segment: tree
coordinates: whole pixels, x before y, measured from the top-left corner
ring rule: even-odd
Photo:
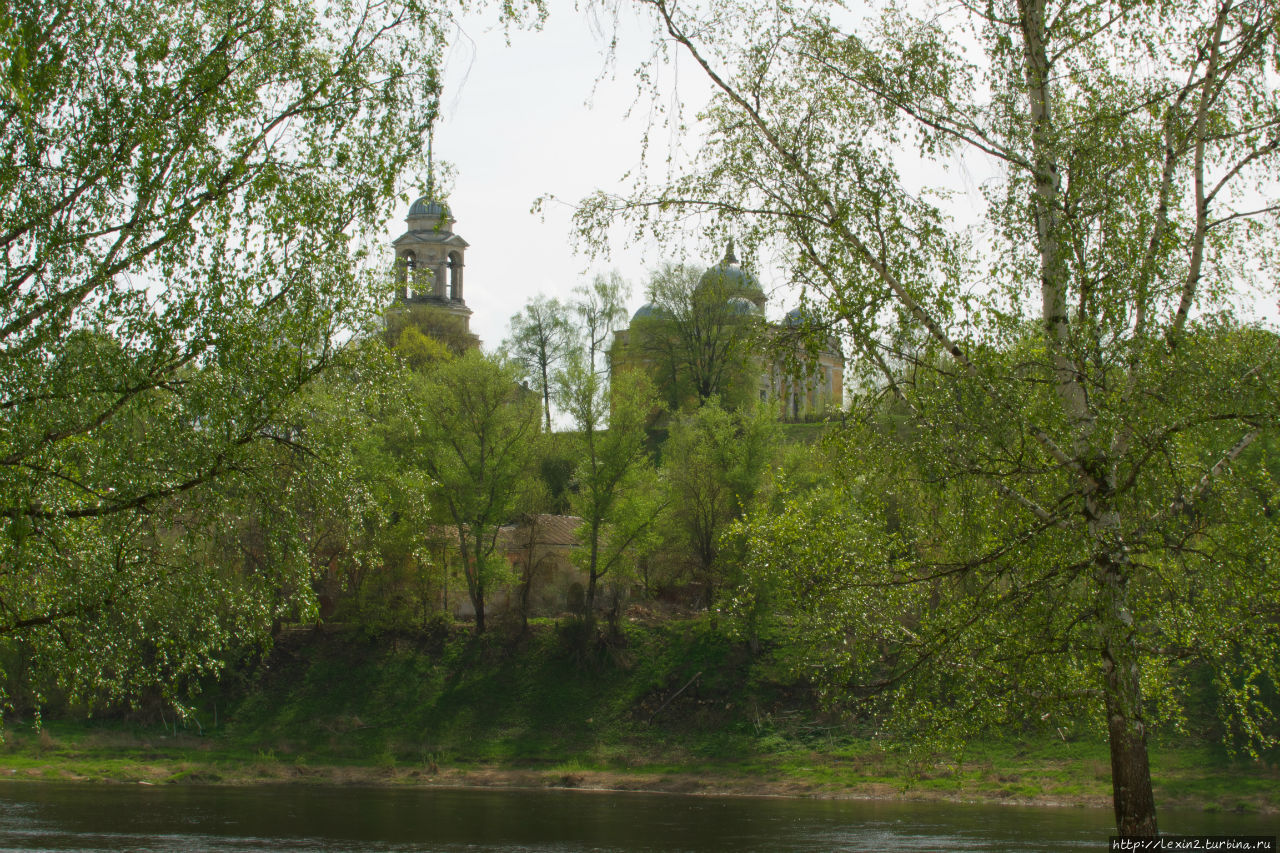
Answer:
[[[299,444],[309,451],[296,456],[285,492],[301,538],[311,562],[320,599],[320,617],[351,621],[373,629],[421,626],[439,609],[448,566],[440,554],[448,542],[443,526],[431,524],[430,480],[416,452],[419,435],[414,416],[414,393],[422,389],[421,377],[451,356],[445,346],[410,326],[403,329],[398,346],[390,352],[378,338],[370,336],[345,349],[342,360],[303,392],[291,408]]]
[[[292,0],[217,0],[207,3],[56,0],[7,6],[0,29],[4,97],[0,101],[0,246],[5,254],[0,299],[0,517],[5,528],[0,586],[0,638],[36,644],[52,678],[68,689],[119,695],[147,676],[162,683],[210,664],[235,631],[262,632],[260,592],[269,585],[306,589],[299,562],[282,558],[260,584],[210,567],[182,567],[139,545],[144,527],[163,540],[162,518],[179,503],[189,513],[224,480],[252,481],[291,440],[277,422],[286,401],[332,360],[349,330],[363,323],[383,287],[367,263],[376,232],[396,203],[399,177],[421,165],[427,129],[436,111],[438,59],[447,12],[412,0],[393,4],[348,2],[322,7]],[[188,613],[188,627],[171,631],[176,613]],[[226,603],[212,610],[202,588]]]
[[[585,599],[587,618],[593,618],[598,581],[621,563],[622,559],[650,534],[660,507],[645,500],[652,492],[640,484],[651,468],[645,429],[658,405],[651,385],[645,375],[629,371],[613,378],[612,389],[591,369],[583,355],[575,352],[557,379],[559,404],[572,419],[581,460],[575,471],[577,490],[570,498],[571,510],[582,518],[583,546],[573,557],[589,575]]]
[[[551,550],[546,548],[540,538],[542,533],[541,513],[527,511],[519,513],[517,529],[518,538],[515,544],[519,554],[516,563],[519,573],[517,592],[517,609],[521,622],[521,633],[527,632],[534,583],[542,566],[553,556]]]
[[[720,560],[722,538],[730,524],[746,515],[763,480],[776,447],[778,431],[775,415],[763,406],[731,412],[725,411],[714,396],[696,411],[674,418],[663,452],[663,467],[670,503],[681,508],[671,521],[673,535],[694,559],[697,580],[703,585],[706,605],[712,606],[722,576]]]
[[[650,310],[632,321],[627,340],[628,356],[650,367],[650,372],[666,403],[674,411],[687,400],[698,406],[715,396],[727,406],[754,400],[759,370],[757,355],[762,319],[754,305],[722,277],[709,275],[707,270],[669,263],[654,273],[646,289]]]
[[[441,516],[448,519],[456,532],[470,599],[476,614],[476,634],[484,633],[486,592],[495,573],[505,562],[501,555],[495,556],[499,526],[512,518],[523,477],[528,477],[540,418],[536,399],[518,384],[518,369],[509,362],[493,360],[474,350],[436,367],[415,394],[413,419],[420,435],[416,450],[424,470],[432,477],[429,492]]]
[[[920,440],[911,445],[930,476],[979,502],[977,550],[953,566],[881,567],[872,576],[926,588],[953,578],[990,591],[973,618],[1005,620],[1003,660],[1042,661],[1063,654],[1088,677],[1076,699],[1090,703],[1108,731],[1117,828],[1124,835],[1155,835],[1157,824],[1147,756],[1148,702],[1142,688],[1168,654],[1196,655],[1227,684],[1264,677],[1253,662],[1276,659],[1263,614],[1275,607],[1275,582],[1260,602],[1227,600],[1210,592],[1214,565],[1234,584],[1235,564],[1204,562],[1244,520],[1216,498],[1248,474],[1249,447],[1277,430],[1277,361],[1275,337],[1233,322],[1228,309],[1274,268],[1279,101],[1271,65],[1277,45],[1277,5],[1230,0],[1144,5],[1031,0],[927,9],[917,16],[894,7],[856,32],[846,32],[826,8],[769,7],[719,0],[704,8],[647,0],[665,40],[691,56],[717,89],[701,159],[668,187],[641,188],[635,199],[593,198],[580,213],[587,231],[629,211],[660,233],[696,209],[732,219],[753,240],[777,233],[792,255],[797,278],[838,317],[871,382],[895,397]],[[928,188],[922,192],[898,174],[910,141],[918,161],[987,160],[1000,176],[985,184],[986,216],[977,233],[987,251],[973,252]],[[1172,630],[1171,614],[1202,600],[1235,638],[1225,655],[1210,635]],[[1003,679],[972,678],[973,698],[1027,704],[1047,683],[1023,683],[1010,663]],[[1055,601],[1076,601],[1083,630],[1054,633],[1066,646],[1044,644],[1040,617]],[[971,651],[973,638],[959,622],[953,634],[919,639],[921,670],[955,657],[925,650]],[[846,580],[868,567],[849,557],[842,566]],[[1254,567],[1274,579],[1277,566],[1268,555]],[[898,341],[927,342],[925,350],[899,351]]]
[[[422,333],[417,326],[409,325],[401,330],[392,348],[396,357],[408,370],[418,372],[428,372],[433,365],[448,360],[455,354],[448,346],[437,339]]]
[[[550,433],[552,428],[550,405],[554,372],[567,353],[572,333],[566,309],[557,300],[539,295],[529,302],[520,313],[512,317],[510,323],[511,334],[504,347],[522,366],[533,388],[540,393],[543,399],[546,432]]]
[[[546,502],[540,507],[543,512],[562,515],[570,512],[569,503],[573,486],[574,470],[578,461],[577,450],[572,435],[566,432],[544,434],[538,448],[536,465]]]
[[[383,340],[389,348],[394,348],[399,345],[407,329],[412,329],[419,334],[439,343],[456,356],[479,346],[478,338],[468,330],[463,318],[435,306],[419,304],[398,304],[393,306],[384,314]]]
[[[593,372],[604,373],[606,368],[602,364],[610,338],[615,330],[626,318],[626,300],[631,287],[618,273],[614,272],[609,275],[596,275],[589,285],[582,285],[574,289],[574,297],[568,306],[578,320],[577,329],[586,348],[586,364]]]

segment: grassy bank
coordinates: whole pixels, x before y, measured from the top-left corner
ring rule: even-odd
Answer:
[[[817,711],[805,689],[784,677],[768,659],[753,658],[698,619],[629,627],[622,642],[600,647],[550,623],[517,640],[497,634],[478,643],[463,633],[444,630],[429,636],[372,639],[357,632],[306,632],[287,635],[241,693],[209,694],[195,718],[178,729],[158,723],[49,721],[40,732],[29,723],[9,722],[0,766],[10,777],[148,782],[287,782],[384,784],[560,786],[718,793],[900,797],[1096,805],[1110,804],[1110,786],[1106,744],[1047,735],[972,744],[964,755],[911,755]],[[1152,758],[1160,806],[1237,811],[1280,812],[1280,772],[1263,762],[1234,762],[1210,744],[1179,743],[1154,745]]]

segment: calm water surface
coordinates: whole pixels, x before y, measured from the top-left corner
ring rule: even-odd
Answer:
[[[704,797],[564,791],[394,790],[371,788],[228,787],[169,786],[159,787],[0,783],[0,851],[392,851],[501,851],[505,853],[712,851],[787,853],[794,851],[1018,851],[1104,850],[1112,827],[1110,810],[726,797]],[[1162,828],[1170,832],[1216,834],[1275,834],[1275,818],[1197,814],[1162,815]]]

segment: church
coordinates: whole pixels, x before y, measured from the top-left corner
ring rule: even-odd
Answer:
[[[399,307],[407,309],[415,322],[457,351],[480,347],[480,340],[470,329],[469,323],[472,311],[466,306],[464,288],[465,252],[469,244],[452,230],[456,221],[447,205],[424,196],[412,203],[407,216],[405,232],[391,242],[395,257],[396,300]]]
[[[817,417],[843,407],[844,359],[837,339],[830,335],[815,346],[805,346],[800,333],[807,318],[801,309],[792,309],[779,324],[765,320],[767,298],[757,279],[741,266],[730,239],[724,258],[704,272],[690,297],[690,309],[701,313],[701,319],[731,334],[751,328],[751,345],[740,354],[741,363],[719,392],[741,403],[749,398],[779,406],[781,416],[789,421]],[[395,259],[396,303],[416,324],[457,351],[480,347],[480,341],[468,326],[472,312],[466,305],[464,283],[466,240],[452,230],[456,221],[448,206],[426,195],[412,202],[406,221],[406,230],[392,242]],[[679,322],[668,307],[650,302],[636,311],[628,327],[616,331],[609,351],[611,370],[644,369],[654,374],[656,384],[662,385],[662,370],[653,357],[652,337],[664,333],[664,327]]]
[[[793,309],[778,323],[765,319],[767,297],[756,278],[740,264],[730,238],[724,258],[704,272],[689,292],[678,292],[643,306],[633,314],[629,327],[616,331],[609,355],[613,370],[644,369],[660,388],[680,385],[678,372],[698,373],[691,361],[715,359],[717,348],[735,363],[716,369],[714,383],[705,378],[683,383],[684,387],[665,402],[673,408],[690,404],[713,391],[730,407],[752,400],[778,407],[781,418],[794,421],[816,418],[843,407],[844,358],[836,336],[806,337],[806,315],[802,309]],[[684,364],[677,364],[671,353],[681,347]]]

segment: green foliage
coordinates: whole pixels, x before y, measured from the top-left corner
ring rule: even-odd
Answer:
[[[423,333],[417,325],[407,325],[399,332],[392,350],[410,371],[425,372],[434,364],[449,359],[454,353],[438,339]]]
[[[764,321],[732,282],[698,267],[668,264],[654,273],[646,287],[650,313],[635,318],[629,328],[625,358],[646,370],[670,411],[698,407],[714,396],[727,408],[736,408],[756,401],[759,378],[759,352]]]
[[[306,608],[310,568],[288,514],[265,507],[289,454],[288,399],[331,362],[351,330],[363,324],[381,296],[382,281],[367,261],[372,239],[396,203],[399,177],[420,165],[427,127],[435,115],[441,29],[450,13],[418,3],[313,5],[291,0],[138,3],[61,1],[6,5],[0,30],[0,200],[0,242],[4,255],[0,308],[0,527],[0,643],[26,657],[28,684],[55,685],[88,702],[130,699],[150,686],[176,701],[190,677],[216,667],[222,650],[261,641],[272,621]],[[266,510],[249,522],[245,508]]]
[[[386,311],[384,318],[383,338],[387,346],[399,350],[407,344],[421,348],[418,338],[411,335],[406,341],[405,335],[411,329],[432,342],[431,348],[442,346],[451,355],[461,355],[478,345],[477,337],[467,331],[464,319],[434,306],[419,304],[396,304]],[[434,359],[440,357],[432,352],[424,352],[415,357],[419,362],[423,357]]]
[[[498,526],[510,520],[524,482],[531,473],[539,416],[536,398],[518,384],[518,368],[510,362],[498,361],[473,350],[460,357],[439,365],[415,388],[410,399],[410,424],[415,440],[405,454],[431,477],[427,489],[437,518],[447,519],[457,540],[467,587],[476,615],[476,633],[485,631],[485,593],[495,581],[505,578],[509,568],[503,555],[496,552]]]
[[[709,607],[729,569],[722,557],[723,535],[731,522],[743,516],[751,506],[776,453],[779,431],[774,414],[764,407],[728,412],[721,408],[717,399],[713,398],[692,413],[673,419],[669,437],[663,448],[663,471],[673,512],[668,523],[671,546],[692,558],[695,578],[702,586]]]
[[[1274,72],[1280,8],[1272,4],[1175,2],[1156,5],[1030,0],[975,6],[888,7],[876,17],[850,16],[836,3],[784,8],[724,0],[699,4],[650,0],[662,45],[691,55],[716,89],[700,154],[664,186],[641,186],[630,200],[598,195],[580,207],[579,223],[598,239],[618,215],[632,216],[638,234],[681,237],[691,214],[716,213],[748,241],[784,247],[792,274],[844,335],[866,389],[890,396],[914,458],[901,477],[874,484],[931,521],[904,543],[913,565],[895,566],[850,542],[855,559],[825,554],[830,571],[867,572],[889,599],[926,586],[939,598],[896,602],[900,624],[920,638],[893,641],[923,661],[900,678],[930,677],[925,663],[961,646],[976,651],[981,664],[960,669],[971,693],[1015,697],[1033,711],[1046,697],[1023,688],[1022,665],[1041,673],[1051,660],[1109,731],[1118,832],[1137,836],[1158,832],[1145,741],[1152,698],[1163,701],[1168,659],[1201,654],[1234,672],[1220,687],[1233,717],[1275,677],[1276,649],[1265,624],[1276,606],[1272,525],[1218,500],[1250,479],[1246,450],[1280,431],[1276,335],[1235,321],[1233,307],[1276,287],[1280,93]],[[982,213],[951,222],[947,196],[968,189],[927,179],[958,159],[990,166]],[[959,713],[942,681],[918,696],[943,721]],[[974,721],[998,719],[999,708],[981,702]],[[849,520],[859,531],[877,528],[855,508]],[[1243,607],[1218,590],[1261,597]],[[855,668],[864,689],[883,681]],[[785,536],[804,561],[804,537]],[[1257,738],[1261,731],[1241,721],[1232,726]],[[1251,557],[1240,544],[1261,543]]]
[[[308,448],[277,473],[282,492],[273,498],[293,516],[313,576],[322,618],[356,621],[375,631],[423,626],[439,609],[450,566],[450,541],[431,521],[426,489],[431,479],[411,454],[417,433],[411,418],[412,392],[421,384],[408,355],[427,353],[427,367],[449,357],[447,351],[413,329],[405,329],[400,338],[410,345],[390,353],[377,338],[367,338],[349,347],[340,363],[295,400],[288,420],[295,425],[297,445]]]
[[[1070,529],[1084,520],[1029,527],[983,496],[984,480],[959,474],[954,465],[954,448],[916,430],[906,430],[896,407],[883,403],[835,435],[839,447],[825,484],[780,482],[770,505],[738,528],[744,555],[744,581],[729,605],[745,635],[796,644],[796,667],[817,674],[829,700],[871,720],[900,737],[951,746],[969,736],[1024,727],[1059,726],[1065,731],[1101,723],[1095,598],[1090,584],[1087,538]],[[1280,653],[1266,600],[1280,577],[1271,507],[1276,498],[1273,460],[1266,444],[1251,449],[1262,457],[1253,471],[1222,482],[1211,496],[1152,540],[1130,539],[1133,555],[1130,595],[1143,614],[1141,671],[1146,717],[1155,731],[1185,732],[1191,684],[1209,679],[1233,746],[1253,755],[1276,744],[1276,685],[1280,683]],[[977,394],[956,394],[955,385],[926,371],[914,379],[917,404],[948,411],[959,442],[967,429],[999,441]],[[1214,433],[1187,430],[1169,464],[1203,465]],[[1124,501],[1147,505],[1170,471],[1150,469],[1132,485]],[[1050,469],[1026,478],[1025,488],[1052,488],[1063,474]],[[1220,341],[1219,357],[1232,346]],[[1240,353],[1246,365],[1257,355]]]
[[[642,373],[628,371],[614,376],[611,387],[587,365],[584,354],[574,353],[557,379],[559,406],[573,419],[576,454],[580,460],[574,472],[576,489],[568,501],[571,511],[583,519],[580,534],[583,547],[575,551],[572,559],[589,575],[584,605],[588,618],[593,618],[598,580],[628,561],[632,555],[649,550],[661,506],[656,497],[652,465],[646,444],[645,427],[659,407],[651,384]]]
[[[571,493],[575,487],[573,478],[578,459],[573,436],[563,433],[547,433],[542,436],[536,463],[539,477],[543,484],[547,500],[542,510],[549,513],[562,515],[569,514]]]

